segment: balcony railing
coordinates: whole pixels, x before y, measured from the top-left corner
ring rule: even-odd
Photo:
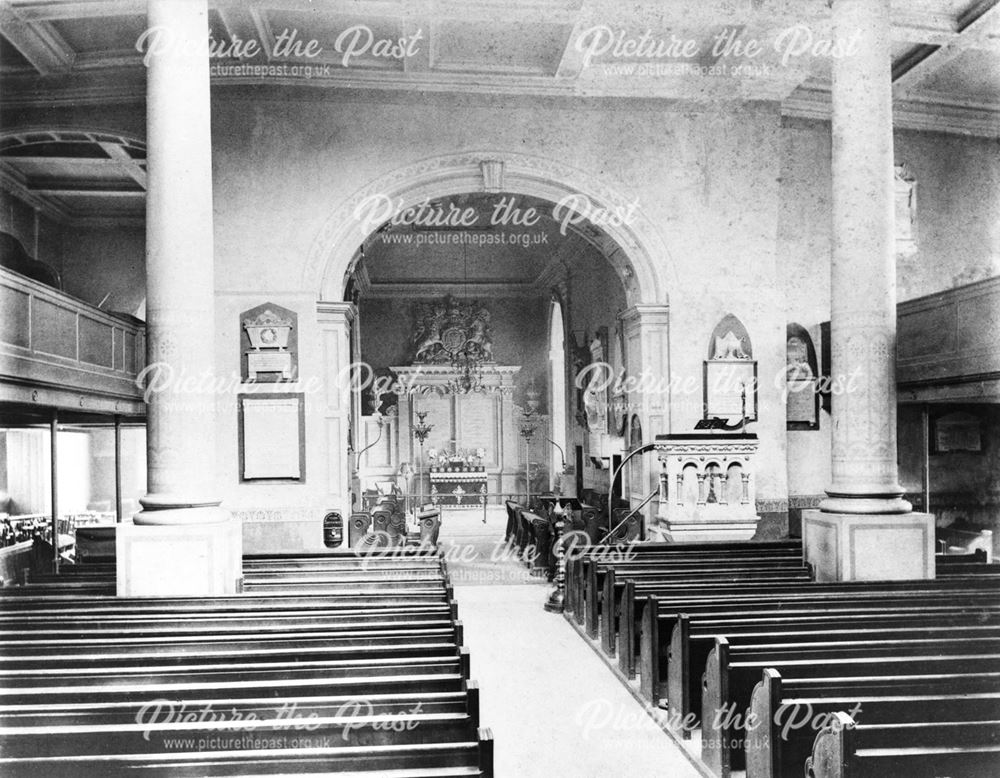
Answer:
[[[140,415],[145,411],[136,379],[145,364],[145,329],[142,323],[108,313],[20,274],[0,268],[0,380],[0,400],[105,413]]]
[[[995,277],[899,304],[897,311],[897,378],[901,401],[959,399],[972,400],[997,393],[1000,383],[1000,277]]]

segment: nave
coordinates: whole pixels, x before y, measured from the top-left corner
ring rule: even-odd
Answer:
[[[216,775],[460,776],[635,775],[848,778],[894,776],[988,778],[1000,763],[1000,568],[981,553],[938,555],[934,581],[816,583],[798,540],[755,542],[594,544],[565,553],[556,523],[553,547],[522,550],[505,535],[506,516],[494,508],[483,523],[462,509],[443,518],[438,546],[419,544],[416,532],[399,546],[385,547],[372,535],[365,552],[246,557],[243,594],[225,598],[114,598],[112,570],[99,563],[76,565],[3,592],[0,742],[3,775],[30,776],[111,774]],[[541,607],[552,593],[530,556],[557,552],[556,587],[564,591],[565,616]]]
[[[867,776],[994,776],[1000,763],[1000,633],[998,629],[1000,568],[980,554],[936,555],[936,580],[819,583],[796,540],[767,543],[642,544],[621,555],[596,546],[570,562],[566,604],[582,637],[602,653],[611,672],[648,705],[656,718],[685,740],[711,776],[841,778]]]
[[[484,524],[476,511],[455,511],[445,518],[439,547],[413,545],[358,553],[245,557],[243,594],[224,598],[114,598],[114,569],[98,562],[64,566],[59,574],[37,574],[30,583],[3,590],[0,686],[0,771],[9,776],[113,775],[141,773],[157,775],[375,775],[401,778],[470,775],[700,775],[692,761],[610,674],[564,618],[541,609],[552,587],[532,575],[503,535],[506,514],[495,507]]]

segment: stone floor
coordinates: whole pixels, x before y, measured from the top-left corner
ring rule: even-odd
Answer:
[[[657,776],[668,778],[695,778],[702,775],[673,740],[665,734],[563,617],[543,610],[551,585],[520,572],[520,563],[496,554],[484,555],[502,536],[506,520],[504,512],[490,509],[484,525],[481,513],[446,511],[441,538],[449,564],[472,661],[471,677],[481,685],[481,722],[492,730],[495,741],[495,765],[498,778]]]

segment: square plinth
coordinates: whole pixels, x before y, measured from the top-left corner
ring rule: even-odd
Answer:
[[[240,521],[230,520],[222,522],[205,524],[139,525],[124,523],[117,527],[116,540],[117,596],[218,596],[238,593],[242,587],[242,534]]]
[[[818,582],[929,579],[935,578],[935,520],[932,514],[915,512],[902,514],[859,514],[827,513],[814,509],[802,512],[802,532],[806,561],[812,565]]]

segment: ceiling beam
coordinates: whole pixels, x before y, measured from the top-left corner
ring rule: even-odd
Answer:
[[[143,190],[139,190],[119,188],[100,188],[73,181],[60,181],[36,185],[30,185],[30,191],[34,194],[47,197],[78,196],[110,197],[119,198],[143,198],[147,193]]]
[[[421,37],[412,48],[413,54],[403,58],[403,68],[405,73],[425,73],[431,71],[433,64],[432,48],[433,44],[433,22],[431,16],[413,16],[407,15],[402,20],[402,36],[404,41],[412,41],[414,36],[419,33]]]
[[[146,0],[64,0],[60,2],[51,2],[51,0],[20,0],[16,5],[18,15],[26,21],[33,22],[64,19],[95,18],[135,15],[146,16]]]
[[[120,146],[116,144],[104,142],[100,142],[101,148],[119,165],[121,169],[137,183],[141,186],[143,190],[147,189],[147,173],[141,163],[133,158]]]
[[[71,214],[49,198],[34,193],[27,185],[23,176],[0,160],[0,189],[6,191],[25,204],[43,214],[56,223],[63,224],[69,223]]]
[[[972,18],[963,23],[956,36],[947,42],[923,56],[903,62],[900,67],[894,68],[893,77],[894,90],[899,94],[905,94],[915,88],[936,71],[972,48],[978,43],[989,38],[990,33],[995,32],[997,23],[1000,18],[1000,0],[988,0],[974,9]]]
[[[593,26],[593,16],[591,12],[592,0],[583,0],[576,18],[570,31],[556,69],[555,75],[556,79],[577,79],[584,69],[584,52],[577,48],[577,42],[587,29]]]
[[[75,53],[50,24],[46,22],[30,22],[24,19],[13,6],[5,3],[0,5],[0,27],[4,36],[42,76],[66,72],[71,68],[75,59]]]
[[[256,41],[268,61],[273,57],[269,39],[259,9],[242,2],[230,0],[218,4],[218,11],[224,25],[231,39],[237,38],[244,43],[248,41]]]

